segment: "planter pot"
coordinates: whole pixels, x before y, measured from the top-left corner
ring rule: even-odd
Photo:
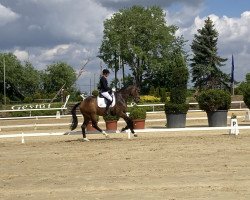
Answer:
[[[88,130],[86,131],[96,131],[96,129],[92,126],[92,122],[90,120],[89,122],[86,129]]]
[[[134,129],[145,129],[145,119],[135,119],[137,120],[133,120],[133,123]]]
[[[208,122],[209,127],[226,127],[227,125],[227,115],[228,111],[226,110],[217,110],[219,111],[207,112]]]
[[[186,124],[186,114],[167,114],[167,128],[185,128]]]
[[[117,121],[115,120],[111,121],[106,121],[106,130],[115,131],[117,130]]]

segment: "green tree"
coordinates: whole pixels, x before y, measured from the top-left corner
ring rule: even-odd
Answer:
[[[10,53],[0,53],[0,80],[1,87],[0,93],[4,95],[4,67],[5,65],[5,70],[6,96],[12,100],[18,100],[23,99],[25,95],[22,90],[23,86],[23,67],[21,63],[14,54]]]
[[[177,46],[181,43],[176,40],[175,33],[178,27],[172,26],[166,26],[165,15],[162,9],[158,7],[150,7],[146,8],[139,6],[134,6],[127,9],[123,9],[116,13],[109,19],[105,20],[104,25],[104,34],[101,46],[99,50],[99,57],[111,68],[116,70],[120,69],[118,63],[120,58],[122,69],[126,64],[131,71],[134,78],[134,81],[139,87],[142,86],[143,78],[155,73],[155,70],[164,69],[169,62],[170,55],[173,50],[172,46]]]
[[[200,90],[204,89],[227,88],[229,89],[229,83],[230,81],[229,76],[221,71],[220,68],[227,59],[222,58],[218,56],[217,48],[218,34],[217,30],[214,27],[213,21],[208,17],[205,21],[204,27],[198,30],[198,34],[195,34],[194,39],[192,43],[191,48],[193,52],[193,57],[191,60],[192,83],[194,83],[194,87],[198,88]]]
[[[154,96],[155,92],[155,87],[152,85],[150,86],[149,95]]]
[[[27,96],[34,95],[35,93],[40,91],[41,89],[41,79],[40,72],[34,68],[32,64],[31,63],[26,61],[23,67],[22,85],[22,90],[26,97]]]
[[[57,62],[59,63],[52,64],[46,67],[48,68],[43,72],[43,88],[46,93],[55,93],[61,89],[64,84],[64,90],[65,88],[68,92],[72,91],[75,91],[75,88],[73,86],[76,80],[76,77],[74,69],[69,65],[67,63],[61,62]]]
[[[250,87],[250,73],[247,73],[245,79],[245,81],[241,82],[237,88],[236,87],[236,92],[239,94],[243,94],[245,92],[248,87]]]
[[[172,69],[171,82],[172,87],[170,90],[171,95],[170,96],[170,101],[173,103],[181,104],[185,104],[187,95],[187,85],[189,73],[188,71],[187,64],[184,57],[181,53],[178,53],[172,61]]]

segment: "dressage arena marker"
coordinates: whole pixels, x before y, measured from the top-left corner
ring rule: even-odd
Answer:
[[[229,134],[231,134],[238,135],[239,133],[238,123],[236,118],[232,119],[231,120],[231,129],[229,130]]]
[[[22,131],[22,136],[21,143],[24,144],[25,143],[24,136],[23,132]]]
[[[56,114],[56,119],[60,119],[61,118],[60,115],[60,111],[57,111]]]

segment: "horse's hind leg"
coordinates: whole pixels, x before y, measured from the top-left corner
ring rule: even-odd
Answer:
[[[89,122],[89,118],[84,118],[84,121],[81,127],[82,131],[83,139],[85,141],[89,141],[89,139],[87,139],[85,130],[87,126],[87,125]]]
[[[102,133],[103,133],[103,136],[104,134],[106,138],[109,138],[109,135],[104,131],[97,125],[96,117],[94,117],[96,116],[92,117],[92,126],[97,130]]]

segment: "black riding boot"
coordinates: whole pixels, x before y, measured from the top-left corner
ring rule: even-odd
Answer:
[[[109,108],[112,103],[113,102],[107,99],[107,105],[106,103],[105,113],[106,115],[110,114],[110,109]]]

